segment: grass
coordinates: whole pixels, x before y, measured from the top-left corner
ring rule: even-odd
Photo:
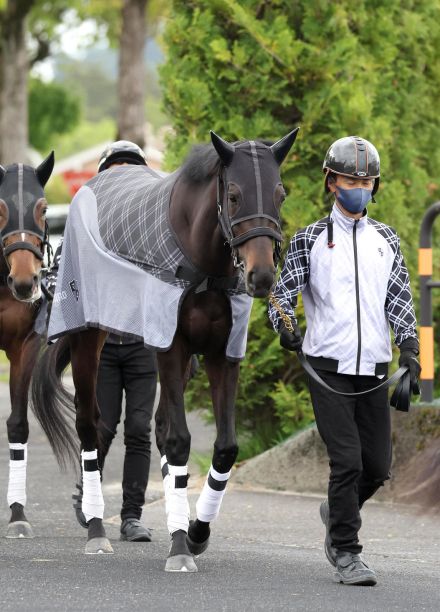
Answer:
[[[0,350],[0,382],[3,382],[8,383],[9,381],[9,361],[4,351]]]

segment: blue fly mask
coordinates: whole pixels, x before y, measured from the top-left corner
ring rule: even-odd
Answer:
[[[274,265],[279,261],[282,237],[281,228],[280,208],[285,195],[280,176],[279,168],[293,144],[299,128],[297,128],[271,146],[255,141],[247,141],[234,144],[228,143],[211,131],[212,142],[222,162],[217,179],[217,201],[219,222],[223,235],[231,248],[235,267],[240,266],[236,247],[257,236],[268,236],[274,240]],[[260,220],[258,224],[236,235],[234,229],[237,225],[255,219]]]

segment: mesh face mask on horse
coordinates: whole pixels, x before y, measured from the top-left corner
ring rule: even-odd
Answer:
[[[234,144],[230,144],[211,132],[213,144],[222,162],[217,178],[217,194],[218,220],[224,237],[231,248],[234,266],[244,268],[247,293],[253,297],[264,297],[273,284],[275,268],[279,260],[282,240],[280,210],[285,194],[279,172],[279,167],[293,144],[298,130],[295,130],[271,147],[255,141]],[[251,239],[260,236],[268,237],[274,241],[273,263],[266,269],[258,273],[255,269],[245,269],[245,259],[240,258],[239,247]]]
[[[41,270],[45,247],[50,248],[48,240],[48,227],[45,215],[47,207],[43,189],[52,171],[54,163],[53,151],[37,169],[21,164],[13,164],[6,168],[0,167],[0,233],[2,252],[9,271],[5,281],[17,300],[33,302],[41,298]]]
[[[33,538],[32,529],[24,513],[26,501],[26,476],[29,427],[27,414],[28,406],[28,391],[31,377],[43,339],[44,323],[37,332],[36,319],[45,318],[45,311],[40,309],[40,279],[44,248],[47,238],[45,215],[46,204],[43,189],[53,169],[54,157],[52,152],[36,169],[20,164],[14,164],[4,168],[0,166],[0,233],[1,237],[0,264],[0,348],[5,351],[10,363],[10,374],[9,379],[11,403],[11,414],[7,422],[7,427],[10,456],[7,500],[11,510],[11,517],[6,534],[7,538]],[[68,436],[63,420],[56,414],[51,415],[51,426],[61,437]],[[44,404],[40,409],[46,411]]]
[[[272,288],[281,239],[280,208],[284,197],[279,168],[295,141],[297,129],[271,146],[254,140],[231,144],[211,132],[212,145],[197,147],[179,169],[165,179],[156,174],[160,205],[144,197],[151,182],[151,171],[140,168],[117,168],[101,173],[78,192],[71,206],[52,313],[59,320],[74,321],[67,333],[54,325],[54,337],[60,338],[39,361],[33,387],[36,408],[43,400],[55,410],[61,391],[61,373],[70,352],[76,395],[76,424],[82,447],[83,475],[82,509],[88,523],[86,553],[113,552],[102,523],[104,506],[99,476],[96,419],[99,412],[94,391],[100,351],[109,327],[98,314],[90,319],[91,302],[99,301],[104,311],[108,302],[117,315],[115,331],[124,334],[141,309],[148,311],[160,327],[169,310],[164,287],[168,282],[160,266],[167,261],[171,290],[176,291],[176,282],[182,283],[170,343],[156,346],[161,386],[160,402],[156,415],[156,441],[161,455],[168,528],[172,541],[165,567],[167,571],[197,572],[193,556],[205,551],[209,538],[209,523],[217,517],[228,479],[238,451],[235,429],[235,402],[240,360],[243,356],[252,297],[266,297]],[[197,505],[197,517],[190,524],[187,499],[188,461],[191,443],[184,408],[184,391],[193,354],[202,354],[210,385],[217,430],[211,468]],[[235,309],[231,294],[244,302],[243,351],[235,356],[228,352],[230,338],[242,313]],[[78,254],[83,236],[87,233],[87,263]],[[150,254],[158,271],[152,281],[146,259]],[[72,314],[83,309],[82,304],[87,306],[88,320],[75,319]],[[90,266],[97,242],[104,245],[94,259],[103,265]],[[143,283],[146,288],[160,287],[159,297],[138,288]],[[154,233],[165,218],[167,224],[165,237]],[[132,295],[135,286],[139,299],[132,305],[126,296]],[[93,287],[99,287],[98,300],[93,299]],[[147,337],[132,327],[132,334]],[[76,292],[68,288],[73,278]],[[124,300],[114,298],[123,294]]]

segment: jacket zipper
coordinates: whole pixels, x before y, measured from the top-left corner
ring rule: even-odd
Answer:
[[[356,375],[359,375],[360,368],[361,348],[361,323],[360,308],[359,285],[358,265],[357,250],[357,245],[356,232],[358,221],[359,220],[355,220],[353,228],[353,243],[354,255],[355,277],[356,304],[357,310],[357,318],[358,344],[356,364]]]

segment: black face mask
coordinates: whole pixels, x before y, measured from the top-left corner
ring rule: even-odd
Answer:
[[[53,169],[54,163],[54,156],[53,151],[36,169],[22,164],[13,164],[4,168],[0,165],[0,199],[3,203],[7,211],[7,217],[6,224],[0,232],[1,242],[12,234],[23,233],[36,235],[41,240],[43,247],[47,242],[47,222],[42,229],[36,221],[36,207],[44,198],[44,187]],[[3,254],[7,255],[15,250],[22,249],[32,251],[39,259],[43,259],[43,253],[30,243],[24,241],[14,243],[5,248]]]
[[[232,185],[240,194],[240,205],[233,216],[228,215],[231,228],[244,221],[254,218],[265,218],[274,223],[276,230],[269,228],[260,228],[261,234],[271,236],[281,241],[280,212],[275,203],[275,190],[281,182],[279,167],[269,147],[252,141],[236,145],[232,164],[224,169],[223,179],[225,191]]]
[[[33,168],[19,164],[14,164],[7,167],[0,188],[0,199],[4,201],[8,210],[8,219],[6,225],[1,231],[1,236],[3,240],[13,233],[24,232],[36,235],[43,240],[46,232],[36,223],[35,214],[35,210],[39,201],[44,198],[44,193],[43,188],[39,182]]]

